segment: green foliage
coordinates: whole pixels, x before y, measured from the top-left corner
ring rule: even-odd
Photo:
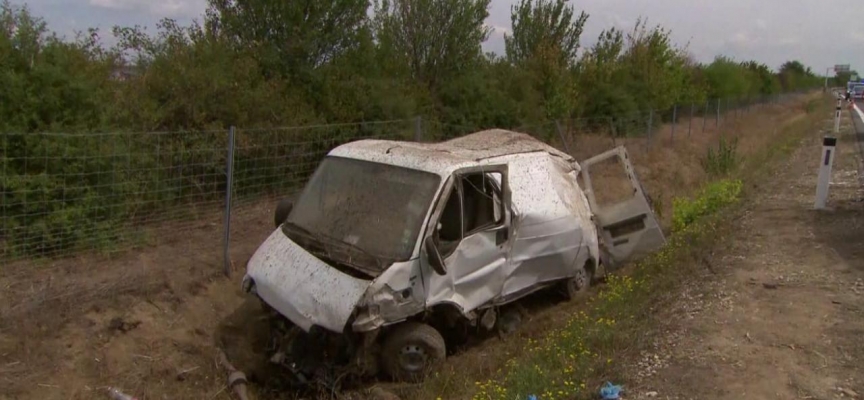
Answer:
[[[649,29],[646,20],[640,19],[626,38],[627,47],[622,57],[626,67],[622,81],[630,93],[638,94],[636,98],[642,110],[665,110],[670,108],[684,96],[685,90],[689,83],[686,66],[687,62],[686,56],[682,49],[675,47],[670,38],[671,32],[659,26]]]
[[[856,70],[851,70],[847,72],[839,72],[835,73],[835,75],[831,80],[830,84],[834,86],[841,87],[845,88],[847,84],[852,78],[854,76],[861,77]]]
[[[822,86],[823,82],[822,78],[814,74],[810,68],[803,65],[800,61],[795,60],[785,62],[779,69],[778,75],[782,88],[786,91],[793,91]]]
[[[207,21],[211,28],[239,50],[252,54],[272,73],[281,73],[296,77],[311,73],[313,69],[337,58],[346,51],[355,47],[365,25],[368,0],[317,0],[295,1],[273,0],[208,0],[209,6]]]
[[[522,0],[520,3],[511,7],[512,35],[505,35],[505,40],[507,59],[513,64],[531,73],[527,78],[531,80],[535,88],[542,96],[546,117],[552,119],[569,117],[573,114],[575,101],[578,92],[573,77],[573,68],[576,64],[581,34],[588,15],[583,12],[574,18],[575,10],[563,0]]]
[[[525,63],[538,58],[545,58],[548,63],[560,66],[568,66],[576,63],[578,51],[580,47],[580,39],[584,25],[588,18],[587,14],[583,12],[574,18],[575,12],[573,6],[567,4],[567,0],[521,0],[519,4],[513,5],[511,9],[512,35],[505,35],[505,44],[508,60],[517,65]]]
[[[719,144],[716,150],[712,147],[707,148],[706,156],[701,161],[704,170],[708,173],[717,176],[725,175],[733,171],[738,162],[737,149],[738,137],[728,141],[725,137],[721,137]]]
[[[682,198],[673,199],[673,231],[677,232],[685,229],[706,216],[713,214],[723,207],[733,204],[737,202],[742,191],[743,185],[740,180],[731,180],[727,179],[711,183],[701,190],[693,200]]]
[[[378,38],[382,46],[387,46],[396,59],[406,61],[414,79],[420,80],[433,89],[446,79],[466,73],[477,66],[482,58],[481,45],[488,37],[490,30],[484,23],[488,15],[488,6],[491,0],[384,0],[375,4],[376,27]]]

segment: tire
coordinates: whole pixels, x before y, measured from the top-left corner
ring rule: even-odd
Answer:
[[[386,374],[395,381],[421,382],[430,370],[446,359],[446,347],[444,339],[437,330],[428,325],[414,322],[406,322],[399,326],[386,337],[382,348],[381,359],[382,365]]]
[[[579,268],[573,278],[570,278],[563,282],[564,286],[564,294],[568,300],[573,300],[588,290],[591,285],[593,277],[592,276],[592,272],[585,265]]]
[[[274,217],[274,223],[277,228],[287,219],[290,212],[293,207],[293,201],[290,199],[282,199],[277,205]]]

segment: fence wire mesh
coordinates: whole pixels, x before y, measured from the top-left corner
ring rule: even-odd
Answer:
[[[208,241],[217,253],[221,246],[222,218],[225,211],[228,174],[229,135],[227,130],[210,131],[87,133],[2,133],[2,182],[0,192],[0,263],[6,264],[15,261],[63,257],[83,253],[109,253],[176,241],[193,231],[206,233],[196,238]],[[271,230],[274,200],[300,190],[326,153],[340,144],[362,139],[438,141],[460,136],[485,128],[444,123],[418,118],[400,120],[263,129],[235,129],[233,151],[232,230],[238,236],[249,230]],[[704,104],[677,105],[669,109],[587,118],[552,121],[512,128],[532,135],[582,159],[616,145],[646,148],[665,145],[719,130],[722,124],[766,105],[783,102],[792,94],[754,99],[709,100]]]

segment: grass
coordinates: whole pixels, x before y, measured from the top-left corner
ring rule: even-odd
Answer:
[[[610,276],[600,291],[577,311],[565,315],[543,337],[527,340],[504,362],[489,370],[482,380],[462,385],[471,378],[459,374],[468,368],[456,368],[431,378],[414,394],[413,398],[468,398],[480,400],[501,400],[526,399],[532,395],[541,400],[595,399],[601,385],[607,381],[626,384],[625,368],[652,326],[653,308],[670,292],[677,290],[699,264],[704,250],[716,246],[718,237],[731,228],[731,212],[747,192],[745,185],[758,182],[771,168],[765,168],[793,151],[804,135],[813,132],[814,117],[789,120],[780,127],[780,135],[766,146],[739,159],[739,168],[734,169],[733,176],[711,182],[697,192],[692,199],[675,199],[673,207],[674,233],[662,250],[628,267],[625,274]],[[808,104],[806,112],[821,115],[829,109]]]

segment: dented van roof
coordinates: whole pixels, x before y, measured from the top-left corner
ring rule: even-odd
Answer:
[[[328,155],[333,156],[365,160],[435,173],[443,177],[448,176],[458,169],[475,165],[487,163],[501,157],[520,154],[541,153],[558,157],[567,162],[576,165],[573,157],[526,134],[500,129],[492,129],[478,132],[447,141],[435,143],[423,143],[389,140],[361,140],[342,145],[332,150]]]

